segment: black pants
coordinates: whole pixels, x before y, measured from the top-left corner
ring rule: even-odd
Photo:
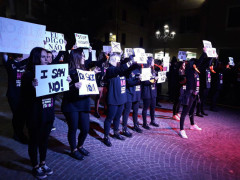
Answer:
[[[122,125],[124,130],[125,129],[126,131],[127,127],[127,124],[128,118],[132,107],[133,110],[133,112],[132,119],[133,117],[134,126],[138,126],[138,117],[137,119],[139,106],[139,101],[135,101],[137,102],[129,102],[125,103],[124,107],[123,116]]]
[[[159,103],[161,98],[162,87],[162,83],[157,83],[156,87],[157,85],[157,94],[156,103]]]
[[[68,140],[70,145],[71,151],[75,150],[77,147],[81,147],[83,145],[89,131],[89,121],[90,123],[89,116],[89,112],[84,112],[80,111],[82,112],[64,112],[68,125]],[[76,143],[76,136],[77,130],[79,127],[80,131],[78,138],[78,146]]]
[[[190,96],[188,105],[183,105],[183,108],[180,119],[180,130],[183,130],[184,128],[184,122],[187,114],[189,113],[189,116],[191,125],[194,125],[194,112],[197,100],[196,96],[192,94]]]
[[[8,102],[13,115],[12,122],[13,129],[14,133],[15,136],[20,137],[23,135],[23,130],[25,125],[25,121],[26,119],[22,117],[22,113],[23,111],[20,101],[20,99],[16,97],[8,97]]]
[[[207,98],[209,90],[208,88],[203,88],[205,89],[200,89],[199,93],[200,99],[199,103],[197,103],[197,112],[195,113],[199,114],[200,112],[204,112],[204,109],[203,108]]]
[[[54,119],[52,118],[54,117],[52,112],[50,112],[50,114],[47,112],[46,112],[40,117],[38,116],[40,115],[35,112],[33,112],[34,114],[34,118],[29,119],[28,127],[29,139],[28,151],[32,165],[34,168],[37,164],[38,166],[38,148],[39,150],[40,158],[40,162],[41,162],[45,161],[46,157],[48,143],[48,139],[50,134]]]
[[[119,131],[120,118],[122,114],[124,108],[124,104],[120,105],[108,105],[108,109],[107,116],[104,122],[104,135],[107,136],[108,136],[110,132],[110,127],[113,120],[114,129],[114,133],[115,132]]]
[[[154,122],[155,120],[155,112],[156,102],[156,98],[151,98],[153,99],[143,99],[143,108],[142,112],[143,124],[145,125],[147,124],[147,120],[146,115],[147,117],[147,111],[150,106],[150,112],[151,122]]]

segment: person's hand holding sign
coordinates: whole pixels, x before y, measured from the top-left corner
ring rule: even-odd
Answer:
[[[39,80],[35,79],[32,81],[32,85],[36,88],[37,85],[38,87],[38,81]]]
[[[69,83],[72,81],[72,80],[69,74],[67,77],[68,84]]]
[[[75,87],[78,89],[80,89],[82,85],[82,83],[81,82],[77,82],[76,84],[75,82]]]

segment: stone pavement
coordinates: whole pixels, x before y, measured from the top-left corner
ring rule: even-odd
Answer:
[[[56,112],[56,119],[54,123],[56,130],[51,133],[47,158],[47,164],[54,170],[54,174],[48,178],[57,180],[68,179],[151,179],[162,180],[160,179],[200,180],[212,180],[219,179],[223,180],[240,179],[240,110],[220,107],[220,112],[213,112],[207,111],[209,116],[202,118],[195,117],[196,123],[204,130],[200,131],[186,130],[189,126],[189,119],[187,118],[185,123],[186,133],[190,139],[183,139],[178,136],[179,126],[179,122],[171,119],[172,113],[171,109],[173,105],[165,102],[161,108],[156,108],[156,120],[161,126],[157,128],[154,127],[150,130],[146,130],[141,134],[131,131],[134,137],[121,141],[111,138],[112,147],[107,147],[102,143],[104,115],[101,110],[102,117],[97,119],[91,115],[91,129],[84,145],[86,149],[90,151],[91,155],[82,161],[75,160],[69,156],[70,149],[67,139],[67,125],[64,121],[64,117],[57,107]],[[0,81],[0,179],[5,180],[18,179],[23,180],[34,179],[31,173],[31,168],[29,158],[27,152],[27,145],[23,145],[17,142],[12,139],[11,114],[5,95],[6,86],[6,82]],[[132,128],[132,118],[129,116],[129,127]],[[142,123],[141,112],[140,108],[139,113],[140,124]]]

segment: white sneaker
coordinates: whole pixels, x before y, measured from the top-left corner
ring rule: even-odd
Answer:
[[[176,115],[175,114],[172,118],[178,121],[180,121],[180,118]]]
[[[199,127],[195,124],[193,125],[191,125],[190,128],[192,130],[199,130],[199,131],[203,129]]]
[[[186,134],[185,130],[181,130],[179,133],[179,134],[182,138],[187,139],[188,137]]]

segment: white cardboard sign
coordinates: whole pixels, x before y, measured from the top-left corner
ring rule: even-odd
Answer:
[[[158,74],[158,79],[157,83],[164,83],[166,80],[166,71],[159,71]]]
[[[27,22],[10,19],[8,18],[0,17],[0,52],[16,53],[25,54],[30,54],[31,50],[35,47],[44,47],[44,45],[43,41],[45,37],[45,33],[46,27],[47,26],[35,24]]]
[[[50,51],[54,50],[58,52],[61,51],[65,51],[64,35],[61,33],[52,32],[46,31],[45,34],[45,42],[46,40],[45,49],[46,49]]]
[[[117,42],[111,42],[112,52],[122,53],[121,52],[121,44]]]
[[[140,81],[145,81],[150,80],[151,76],[152,76],[151,69],[152,68],[142,68],[142,80]]]
[[[217,57],[216,48],[207,48],[206,53],[208,57]]]
[[[184,51],[179,51],[178,54],[178,59],[181,60],[187,60],[187,53]]]
[[[36,86],[36,97],[62,92],[70,90],[69,89],[69,84],[67,80],[68,74],[68,64],[60,64],[58,65],[36,65],[35,68],[35,77],[38,81],[38,86]]]
[[[88,60],[89,56],[89,50],[87,49],[83,49],[83,52],[85,56],[85,60]]]
[[[78,68],[77,72],[78,70],[79,82],[81,82],[82,83],[81,88],[79,90],[79,95],[84,95],[99,94],[98,87],[96,82],[95,73],[92,71],[87,71],[79,70]]]
[[[145,51],[145,49],[141,48],[134,48],[133,50],[135,55],[134,60],[135,61],[140,64],[147,64],[147,57]]]
[[[229,65],[234,66],[235,66],[234,60],[233,57],[229,57]]]
[[[163,71],[167,71],[168,72],[169,71],[169,67],[170,57],[169,56],[165,56],[163,59]]]
[[[203,39],[203,44],[205,48],[212,48],[212,43],[210,41],[204,40]]]
[[[145,53],[147,57],[153,57],[153,54],[151,53]]]
[[[96,50],[92,50],[92,61],[97,61],[96,54]]]
[[[77,47],[87,48],[91,47],[90,46],[88,35],[84,34],[80,34],[76,33],[75,34],[76,43]]]
[[[127,58],[132,55],[133,55],[133,49],[131,48],[124,48],[124,57]]]
[[[110,46],[103,46],[103,52],[108,53],[108,54],[111,53],[112,47]]]

